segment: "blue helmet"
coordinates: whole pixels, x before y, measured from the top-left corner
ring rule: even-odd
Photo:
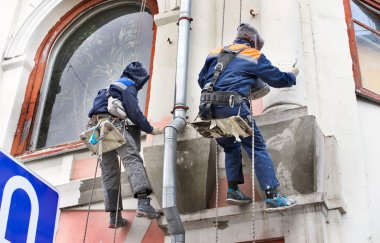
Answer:
[[[139,90],[140,89],[146,84],[146,82],[149,80],[150,76],[149,74],[142,63],[138,62],[133,62],[129,64],[128,64],[126,68],[125,68],[121,77],[126,77],[130,79],[135,82]]]

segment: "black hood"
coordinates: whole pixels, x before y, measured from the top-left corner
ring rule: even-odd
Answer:
[[[127,66],[123,72],[122,76],[120,77],[126,77],[130,79],[135,82],[139,90],[140,89],[146,84],[146,82],[149,80],[150,76],[149,74],[142,63],[138,62],[133,62],[128,65]]]

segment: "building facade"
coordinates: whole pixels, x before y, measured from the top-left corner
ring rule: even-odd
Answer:
[[[376,0],[219,0],[197,1],[191,2],[191,25],[187,89],[188,123],[197,117],[200,92],[197,81],[198,74],[209,51],[232,42],[239,22],[247,22],[257,27],[266,41],[262,52],[281,70],[287,71],[296,63],[300,70],[296,86],[284,89],[274,89],[264,98],[254,102],[254,113],[274,161],[283,192],[298,199],[299,205],[292,210],[270,213],[265,211],[261,193],[257,191],[255,201],[255,238],[261,242],[380,242],[380,214],[376,207],[380,198],[377,188],[380,183],[378,173],[380,156],[380,2]],[[153,125],[163,128],[171,121],[175,88],[180,0],[93,0],[89,1],[71,0],[17,0],[1,2],[0,51],[2,55],[0,73],[0,146],[56,187],[60,193],[60,214],[55,242],[81,242],[87,226],[87,242],[112,242],[114,231],[107,228],[108,215],[104,211],[102,189],[98,169],[89,221],[86,227],[86,218],[97,161],[78,139],[87,122],[87,113],[98,90],[114,81],[130,61],[139,60],[149,67],[151,79],[139,96],[140,106]],[[240,242],[252,242],[252,207],[227,206],[224,201],[226,190],[223,151],[216,147],[213,140],[203,138],[188,125],[179,135],[177,151],[177,203],[186,232],[186,242]],[[123,171],[122,188],[124,215],[131,223],[127,229],[117,231],[116,242],[171,242],[165,218],[153,222],[135,217],[136,201],[132,196],[126,176]],[[163,136],[143,135],[143,155],[147,172],[154,187],[153,204],[160,208],[162,195]],[[245,158],[244,169],[246,182],[242,189],[248,194],[252,192],[251,163]]]

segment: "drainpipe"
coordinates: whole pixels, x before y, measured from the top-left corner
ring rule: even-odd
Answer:
[[[178,39],[177,61],[176,65],[175,96],[174,116],[172,121],[169,125],[165,127],[164,134],[164,154],[163,177],[163,196],[162,201],[163,211],[167,221],[169,233],[172,235],[172,243],[185,242],[185,232],[176,204],[176,166],[177,134],[186,126],[186,98],[187,86],[188,64],[189,41],[191,17],[190,16],[191,0],[181,0]]]

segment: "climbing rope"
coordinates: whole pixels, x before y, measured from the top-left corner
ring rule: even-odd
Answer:
[[[87,211],[87,214],[85,228],[83,240],[83,243],[85,243],[87,234],[87,230],[88,226],[89,218],[92,202],[95,185],[97,172],[99,164],[102,160],[102,153],[103,155],[102,148],[102,141],[104,134],[104,128],[102,124],[100,124],[99,129],[100,129],[99,136],[99,143],[96,155],[97,155],[97,162],[94,175],[93,180],[92,186],[90,199]]]
[[[225,0],[223,0],[223,8],[222,17],[222,21],[221,36],[221,47],[223,47],[224,30],[225,12]]]
[[[121,192],[121,176],[120,178],[121,174],[121,160],[119,156],[118,157],[118,164],[120,173],[119,178],[120,176],[118,191],[117,203],[116,210],[116,216],[115,223],[113,243],[117,242],[116,241],[116,234],[118,219],[119,207],[119,203]],[[125,128],[124,129],[125,131]],[[124,137],[124,134],[123,135]]]
[[[241,24],[242,14],[242,0],[240,0],[240,7],[239,20],[239,24]]]
[[[215,192],[215,209],[216,207],[215,214],[215,242],[217,243],[219,239],[218,238],[219,218],[218,214],[218,210],[219,204],[218,205],[219,193],[219,146],[216,140],[215,139],[216,147],[216,153],[215,157],[216,161],[215,168],[216,172],[216,176],[215,187],[216,185]],[[223,8],[222,17],[221,36],[221,47],[223,47],[224,26],[225,14],[225,0],[223,0]]]
[[[251,177],[252,183],[251,181],[252,187],[252,235],[253,241],[251,242],[255,243],[255,172],[254,167],[255,163],[254,152],[255,145],[254,147],[254,141],[255,133],[254,128],[253,109],[253,101],[251,97],[250,102],[251,117],[252,137],[252,149],[251,154],[252,160],[251,158],[252,164],[252,168],[251,173],[252,171]]]
[[[219,185],[219,146],[216,140],[215,139],[216,147],[216,154],[215,158],[216,162],[215,166],[216,170],[216,189],[215,193],[216,197],[215,202],[216,211],[215,222],[216,231],[215,232],[215,242],[218,242],[218,226],[219,228],[218,222],[219,218],[218,213],[218,204],[219,188],[218,183]]]
[[[135,37],[135,41],[133,45],[132,61],[136,60],[135,59],[136,53],[137,52],[135,51],[139,49],[139,43],[141,31],[141,28],[143,20],[143,14],[145,11],[146,5],[146,1],[148,0],[142,0],[141,3],[139,14],[139,20],[137,28]]]

